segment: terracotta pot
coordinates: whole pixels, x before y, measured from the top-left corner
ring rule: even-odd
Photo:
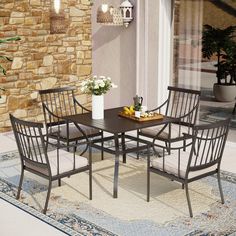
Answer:
[[[231,102],[235,100],[236,96],[236,85],[231,85],[219,84],[215,83],[213,89],[213,93],[217,101],[222,102]]]

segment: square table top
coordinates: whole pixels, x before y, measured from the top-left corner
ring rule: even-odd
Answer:
[[[119,116],[118,113],[123,110],[123,107],[118,107],[120,108],[115,108],[104,110],[104,119],[102,119],[96,120],[92,119],[92,113],[77,114],[75,115],[67,116],[63,117],[63,118],[72,122],[90,127],[96,128],[110,133],[117,134],[140,129],[159,125],[166,124],[175,121],[177,121],[173,118],[164,116],[164,118],[159,120],[154,120],[142,122],[132,120],[122,117]]]

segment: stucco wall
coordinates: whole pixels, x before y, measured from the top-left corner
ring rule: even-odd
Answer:
[[[118,85],[118,88],[112,90],[107,94],[105,96],[105,107],[108,108],[119,106],[128,105],[133,103],[133,96],[135,96],[136,86],[136,24],[135,20],[126,28],[123,26],[103,26],[99,25],[96,21],[96,14],[98,7],[104,2],[101,0],[95,0],[92,9],[92,39],[93,75],[101,75],[110,76],[114,83]],[[108,2],[114,7],[118,7],[122,1],[118,0],[112,0]],[[134,5],[136,1],[131,1]],[[134,9],[135,12],[135,5]]]

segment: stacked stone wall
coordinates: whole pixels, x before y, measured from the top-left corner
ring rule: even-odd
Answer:
[[[26,120],[37,121],[43,121],[43,117],[41,103],[38,90],[56,87],[71,86],[77,86],[78,90],[76,95],[82,104],[89,105],[90,99],[88,95],[81,94],[79,88],[81,81],[87,78],[91,73],[92,58],[91,39],[91,4],[90,0],[62,0],[62,9],[65,15],[66,29],[66,34],[50,34],[50,11],[53,5],[52,1],[46,0],[1,0],[0,5],[0,39],[11,37],[20,36],[22,40],[0,45],[0,55],[6,55],[13,59],[13,62],[8,62],[1,60],[0,62],[7,70],[7,76],[0,75],[0,86],[6,90],[2,95],[0,102],[0,131],[5,131],[10,128],[9,113]]]

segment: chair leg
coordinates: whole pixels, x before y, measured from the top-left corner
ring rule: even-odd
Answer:
[[[217,175],[218,182],[220,194],[222,204],[224,204],[224,197],[222,189],[220,176],[220,172],[218,170]]]
[[[232,113],[234,116],[236,113],[236,102],[233,110]]]
[[[150,200],[150,150],[148,147],[148,151],[147,164],[147,202],[151,201]]]
[[[170,146],[170,142],[165,142],[165,144],[167,151],[168,155],[172,154],[170,153],[171,151]]]
[[[188,188],[188,183],[185,183],[185,188],[187,200],[189,211],[190,217],[193,217],[192,209],[190,199]]]
[[[122,151],[124,152],[125,150],[125,136],[124,135],[126,134],[122,133],[122,138],[121,136],[122,142],[121,141],[122,145]],[[127,153],[123,153],[123,163],[126,163],[126,154]]]
[[[48,145],[49,137],[47,133],[46,135],[46,145],[45,146],[47,152],[48,149]]]
[[[183,143],[183,150],[185,153],[186,149],[186,140],[184,138]]]
[[[104,160],[104,140],[103,142],[104,134],[102,130],[101,135],[101,140],[102,138],[101,147],[102,145],[101,154],[101,160]]]
[[[44,213],[45,215],[48,207],[48,204],[50,196],[52,184],[52,182],[53,181],[49,180],[48,190],[45,204],[43,211],[43,215]]]
[[[22,187],[23,180],[24,174],[24,170],[22,167],[21,172],[21,174],[18,188],[16,199],[18,200],[20,196],[20,194]]]
[[[139,148],[139,140],[138,142],[139,138],[139,130],[137,130],[137,148]],[[137,152],[137,159],[139,159],[139,149]]]
[[[184,183],[182,183],[182,189],[184,189]]]
[[[75,141],[75,145],[74,152],[78,151],[77,150],[78,140]]]
[[[58,186],[61,186],[61,179],[58,179]]]
[[[89,169],[89,199],[92,200],[92,148],[93,147],[89,146],[89,166],[90,164]]]

